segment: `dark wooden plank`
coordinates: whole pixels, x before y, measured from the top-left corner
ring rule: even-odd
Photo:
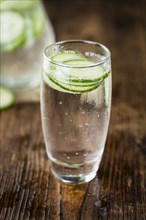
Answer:
[[[122,220],[146,220],[146,128],[145,100],[146,90],[146,62],[145,51],[146,47],[145,30],[146,21],[145,12],[145,1],[110,1],[83,1],[79,0],[71,1],[64,1],[51,0],[45,2],[46,8],[52,20],[57,36],[57,40],[73,39],[87,39],[101,42],[109,47],[112,53],[113,79],[113,100],[110,127],[104,154],[98,173],[95,179],[89,183],[75,186],[69,186],[60,182],[54,178],[50,171],[48,159],[46,155],[41,125],[39,104],[27,103],[29,104],[18,104],[11,108],[1,113],[0,136],[0,220],[38,219],[51,220],[95,220],[99,219]]]

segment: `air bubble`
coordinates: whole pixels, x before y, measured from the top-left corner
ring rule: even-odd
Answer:
[[[57,104],[62,105],[62,102],[61,101]]]

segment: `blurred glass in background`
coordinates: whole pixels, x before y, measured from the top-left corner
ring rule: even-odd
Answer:
[[[40,72],[42,56],[43,51],[45,46],[49,45],[49,31],[48,20],[43,6],[41,0],[1,0],[0,15],[0,24],[1,30],[0,39],[1,61],[1,75],[0,79],[1,85],[5,86],[11,89],[15,89],[19,90],[22,89],[31,88],[38,85],[40,77]]]

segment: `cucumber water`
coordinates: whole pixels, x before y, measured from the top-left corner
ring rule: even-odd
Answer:
[[[1,84],[5,85],[8,87],[17,89],[30,87],[37,84],[39,81],[39,72],[41,60],[41,55],[45,47],[48,43],[49,33],[46,14],[40,0],[2,0],[0,3],[1,4],[0,11],[0,25],[1,29],[0,36],[1,63]]]
[[[104,64],[96,65],[96,61],[92,58],[96,55],[91,53],[87,56],[70,50],[66,50],[55,54],[44,60],[42,75],[41,96],[41,102],[42,122],[47,153],[51,163],[52,169],[55,175],[60,179],[62,179],[66,182],[77,183],[91,180],[95,175],[98,168],[103,153],[109,121],[110,112],[111,90],[111,72],[110,65]],[[101,62],[104,57],[100,57]]]

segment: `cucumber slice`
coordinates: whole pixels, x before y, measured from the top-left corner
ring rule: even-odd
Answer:
[[[14,102],[14,96],[12,92],[8,89],[1,86],[0,87],[0,110],[2,110],[11,106]]]
[[[24,10],[28,9],[27,10],[31,8],[37,3],[38,3],[38,0],[3,0],[2,2],[1,0],[1,5],[0,9],[1,8],[0,10]]]
[[[57,85],[49,79],[49,78],[43,70],[42,75],[42,77],[45,83],[49,86],[54,89],[62,92],[66,92],[66,91]]]
[[[51,57],[52,60],[56,62],[61,63],[68,64],[66,63],[73,60],[80,61],[87,61],[87,59],[83,56],[80,54],[78,54],[73,51],[64,51],[66,52],[62,52],[55,55]]]
[[[42,76],[45,83],[50,87],[58,91],[62,92],[75,93],[79,94],[84,92],[88,92],[93,90],[97,88],[100,85],[95,84],[91,86],[88,86],[84,88],[81,88],[76,86],[63,83],[61,83],[55,80],[54,78],[47,75],[46,74],[43,70]]]
[[[83,81],[79,81],[75,80],[77,81],[71,81],[69,78],[68,80],[63,78],[62,79],[60,78],[59,80],[57,79],[59,83],[67,84],[73,86],[74,86],[78,87],[76,86],[81,87],[79,86],[83,87],[82,86],[86,87],[93,86],[97,84],[97,82],[90,82],[82,80]],[[54,77],[50,75],[50,77],[54,78]],[[99,80],[98,84],[100,82]]]
[[[76,81],[80,82],[84,81],[89,82],[95,82],[100,80],[106,76],[107,75],[107,71],[102,67],[104,66],[98,66],[91,68],[92,67],[87,68],[77,69],[71,69],[67,72],[65,73],[65,77],[69,77],[70,78],[70,82],[71,81],[77,82]]]
[[[47,72],[46,69],[45,67],[45,73],[46,72],[52,76],[57,80],[60,81],[71,82],[72,84],[74,83],[81,84],[79,83],[90,84],[88,83],[93,84],[99,82],[106,78],[109,74],[109,72],[107,72],[103,66],[95,66],[97,67],[89,68],[78,68],[80,69],[74,68],[76,69],[72,68],[68,69],[67,70],[62,68],[55,69],[54,71],[52,68],[50,72]]]
[[[97,88],[98,88],[98,86],[102,83],[97,83],[91,86],[84,86],[84,84],[81,85],[83,86],[78,86],[65,83],[62,83],[61,81],[61,83],[54,78],[49,75],[50,82],[51,80],[53,83],[66,91],[72,92],[75,93],[82,93],[91,91]]]
[[[50,58],[55,62],[66,64],[70,66],[70,68],[66,67],[55,66],[57,68],[53,68],[52,64],[49,66],[44,64],[44,71],[46,75],[45,81],[49,86],[51,83],[51,87],[60,91],[58,88],[63,89],[64,92],[77,93],[82,93],[91,91],[99,87],[99,86],[103,81],[109,74],[109,73],[104,67],[100,65],[100,66],[89,67],[88,65],[94,64],[94,62],[90,60],[89,60],[84,56],[80,54],[76,53],[72,51],[68,51],[60,53]],[[81,67],[79,68],[73,68],[75,67]]]
[[[64,61],[63,63],[71,66],[74,67],[84,66],[93,64],[93,62],[88,60],[79,59],[77,60],[72,60]]]
[[[1,13],[0,25],[1,27],[0,44],[1,50],[4,51],[11,51],[19,47],[24,43],[26,39],[25,26],[25,22],[23,18],[19,13],[11,11],[5,11]]]
[[[32,25],[33,31],[34,36],[39,36],[42,32],[44,28],[45,22],[45,15],[43,10],[42,5],[38,5],[37,8],[36,6],[32,12],[31,10],[30,17],[32,21]]]
[[[52,60],[57,62],[60,63],[69,65],[71,67],[87,67],[85,68],[71,68],[67,70],[67,68],[63,70],[63,67],[59,72],[59,74],[57,70],[53,72],[55,73],[54,74],[55,78],[62,77],[66,79],[66,78],[73,82],[92,82],[99,81],[108,76],[108,73],[106,69],[102,66],[101,65],[92,67],[92,68],[87,66],[90,65],[95,64],[93,61],[89,60],[84,56],[81,54],[76,53],[73,51],[64,51],[66,52],[59,53],[56,55],[51,57]]]

